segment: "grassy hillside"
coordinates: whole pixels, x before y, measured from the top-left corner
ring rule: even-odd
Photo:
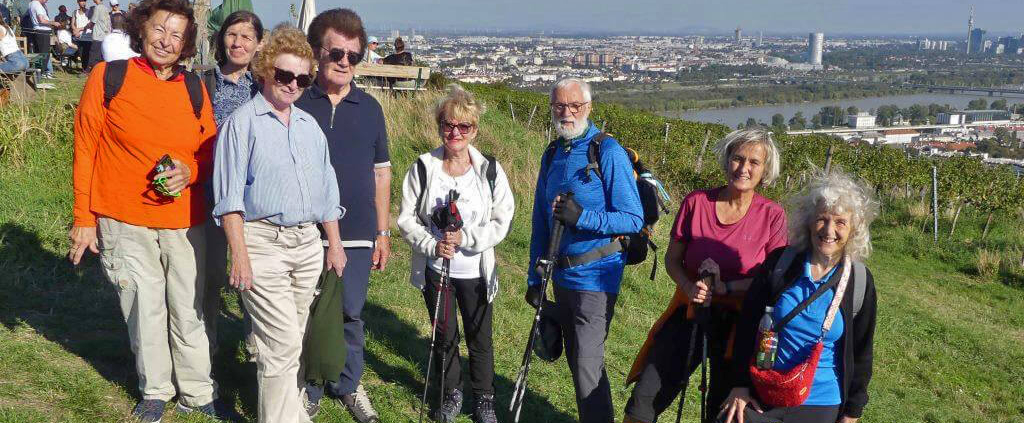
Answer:
[[[101,276],[95,256],[73,269],[64,258],[71,203],[71,118],[81,80],[69,80],[32,107],[0,109],[0,276],[0,412],[0,422],[104,422],[124,420],[137,398],[134,364],[113,291]],[[919,229],[927,222],[917,199],[891,199],[874,229],[876,252],[868,263],[876,278],[880,298],[875,367],[865,422],[1024,422],[1024,274],[1019,265],[1023,228],[1020,217],[999,214],[986,241],[979,241],[984,215],[964,212],[955,238],[944,237],[937,245]],[[523,111],[513,122],[501,92],[484,90],[490,109],[481,121],[480,149],[495,154],[510,174],[517,202],[516,219],[508,239],[498,248],[502,284],[494,312],[498,402],[506,408],[533,310],[523,303],[532,189],[544,138],[545,110],[538,111],[530,131],[523,126]],[[365,313],[368,324],[367,386],[385,423],[415,420],[430,336],[421,294],[408,284],[409,247],[396,238],[396,257],[386,271],[374,274]],[[651,263],[628,268],[606,351],[616,408],[620,414],[630,391],[622,382],[649,327],[667,304],[673,288],[663,271],[653,283],[646,279]],[[402,177],[417,155],[438,143],[431,112],[436,93],[410,99],[384,100],[396,179],[392,191],[397,197]],[[252,420],[256,409],[255,367],[242,361],[240,346],[241,323],[236,296],[227,292],[221,322],[226,340],[214,367],[222,396],[232,399],[240,413]],[[567,422],[575,420],[575,403],[565,359],[551,365],[535,360],[523,420],[529,422]],[[351,422],[336,405],[328,404],[317,422]],[[705,127],[673,120],[671,125],[701,137]],[[674,197],[695,186],[682,180],[673,180]],[[168,422],[202,421],[168,414]],[[683,421],[696,422],[696,410],[687,409]],[[665,239],[669,217],[657,233]],[[699,145],[700,139],[686,139],[686,146]],[[707,126],[719,135],[725,128]],[[673,156],[666,163],[684,163]],[[499,419],[510,421],[503,409]]]

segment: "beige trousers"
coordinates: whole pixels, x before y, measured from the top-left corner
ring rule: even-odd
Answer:
[[[259,402],[257,419],[261,423],[310,423],[302,401],[304,381],[299,380],[301,350],[310,306],[323,264],[324,253],[318,229],[312,224],[285,228],[257,221],[244,223],[244,235],[253,274],[253,288],[242,292],[242,298],[252,320],[253,345],[256,355]]]
[[[214,396],[208,340],[205,332],[203,307],[205,254],[205,230],[203,225],[182,229],[155,229],[137,226],[104,217],[98,220],[100,256],[104,272],[118,293],[121,311],[127,324],[132,351],[135,355],[140,390],[143,398],[169,401],[178,393],[181,404],[192,407],[210,403]]]

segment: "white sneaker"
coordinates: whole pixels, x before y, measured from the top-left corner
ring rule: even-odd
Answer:
[[[360,423],[372,423],[377,422],[379,418],[370,401],[367,393],[363,386],[360,384],[354,393],[345,395],[340,398],[340,401],[345,407],[356,421]]]

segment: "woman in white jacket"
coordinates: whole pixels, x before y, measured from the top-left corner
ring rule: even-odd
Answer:
[[[478,133],[478,120],[484,109],[474,96],[457,85],[452,85],[436,109],[436,120],[443,145],[419,157],[418,163],[411,167],[404,178],[402,203],[398,223],[402,236],[412,245],[411,283],[421,290],[432,320],[441,277],[442,259],[450,259],[450,282],[442,294],[442,306],[438,319],[433,375],[445,376],[443,400],[431,415],[435,421],[453,422],[462,406],[462,379],[458,345],[458,320],[456,316],[456,302],[463,321],[469,355],[470,379],[476,402],[473,419],[477,422],[495,422],[493,377],[492,302],[498,288],[494,247],[504,239],[510,228],[515,205],[507,177],[498,162],[484,155],[471,145]],[[442,232],[431,223],[430,215],[445,204],[449,191],[454,189],[459,195],[456,203],[464,222],[462,229],[454,232]]]

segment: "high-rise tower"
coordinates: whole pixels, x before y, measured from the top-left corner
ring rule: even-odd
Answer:
[[[815,65],[822,65],[824,38],[824,34],[820,32],[810,33],[808,39],[808,63]]]
[[[968,22],[967,37],[967,45],[966,52],[968,55],[972,53],[972,40],[971,40],[974,27],[974,9],[973,4],[970,8],[970,13]],[[974,48],[978,48],[975,45]]]

